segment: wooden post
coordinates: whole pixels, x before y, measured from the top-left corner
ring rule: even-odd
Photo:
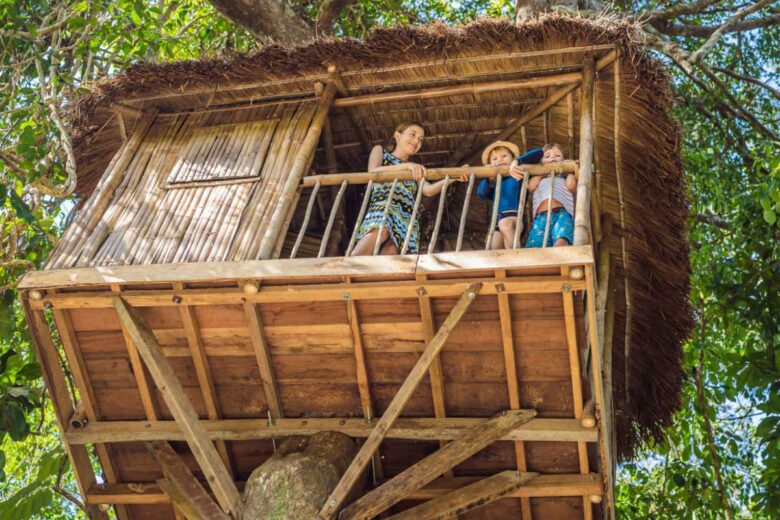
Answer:
[[[372,256],[376,256],[381,248],[383,242],[381,240],[382,233],[385,227],[389,211],[392,206],[393,197],[397,186],[398,180],[394,179],[391,186],[385,206],[382,219],[379,226],[375,243],[372,252]],[[411,221],[409,225],[413,225]]]
[[[518,211],[516,219],[516,227],[513,239],[512,249],[517,249],[519,245],[519,241],[523,228],[524,217],[528,188],[528,184],[530,181],[529,176],[525,175],[523,179],[519,196],[518,205]]]
[[[230,520],[229,516],[224,513],[194,476],[186,465],[167,442],[144,443],[148,451],[161,467],[166,478],[163,483],[158,480],[159,485],[170,497],[175,506],[183,512],[189,520]]]
[[[435,248],[439,233],[444,207],[445,206],[447,189],[449,184],[450,178],[449,176],[445,177],[443,186],[441,192],[433,231],[428,249],[428,254],[432,254],[435,252]],[[410,221],[409,226],[413,226],[413,221]]]
[[[333,518],[378,448],[390,428],[400,414],[416,388],[427,372],[431,364],[443,347],[447,339],[454,328],[474,301],[482,287],[482,283],[476,283],[469,286],[454,307],[434,338],[428,345],[369,436],[320,511],[319,516],[324,519],[329,519]]]
[[[407,229],[400,254],[406,254],[417,217],[423,193],[423,187],[426,181],[425,179],[419,179],[417,186],[417,192],[412,213],[408,222]]]
[[[113,298],[113,303],[123,327],[131,337],[162,394],[168,407],[187,438],[188,444],[222,508],[230,514],[236,515],[240,514],[240,496],[231,476],[203,427],[192,404],[187,398],[182,387],[145,318],[134,308],[126,304],[122,298],[117,296]]]
[[[400,501],[410,492],[420,488],[436,479],[440,474],[462,462],[500,438],[503,433],[528,421],[536,415],[535,410],[510,410],[502,413],[484,424],[466,431],[462,436],[399,474],[354,502],[341,513],[340,520],[368,520]]]
[[[323,236],[318,254],[318,258],[325,256],[328,243],[333,226],[340,209],[342,199],[346,190],[348,184],[345,180],[341,185],[341,186],[334,200],[325,230]]]
[[[306,171],[318,142],[323,126],[336,93],[336,86],[331,82],[326,87],[320,99],[319,105],[285,180],[278,202],[267,226],[257,258],[266,259],[271,257],[279,234],[283,228],[284,222],[295,198],[299,184]]]
[[[41,367],[43,377],[51,397],[58,427],[63,436],[67,430],[66,424],[75,411],[74,401],[71,397],[56,347],[51,338],[49,328],[42,311],[34,311],[30,309],[28,300],[23,296],[22,305],[29,328],[36,357]],[[96,483],[96,479],[86,446],[78,445],[71,445],[66,441],[64,447],[71,464],[79,491],[86,501],[87,494]],[[89,519],[109,520],[108,514],[96,505],[90,504],[86,507]]]
[[[553,196],[555,177],[555,173],[551,173],[549,179],[550,183],[550,187],[549,192],[547,203],[547,211],[545,227],[542,248],[547,247],[548,243],[551,225],[552,209]]]
[[[576,196],[575,224],[574,237],[574,246],[590,244],[590,203],[593,166],[592,101],[594,77],[594,64],[592,59],[586,61],[583,67],[583,80],[581,88],[580,144],[579,149],[580,168]]]
[[[475,182],[475,176],[473,173],[469,176],[469,180],[463,204],[461,216],[459,224],[458,233],[455,251],[461,251],[465,230],[465,227],[467,219],[471,196]]]
[[[346,251],[344,256],[351,256],[352,251],[354,248],[356,243],[357,235],[362,224],[370,199],[373,187],[373,181],[369,180],[366,186],[360,210]]]
[[[270,348],[266,337],[258,304],[248,303],[243,304],[248,327],[266,398],[268,410],[272,418],[278,418],[283,416],[283,410],[275,378],[270,352]]]
[[[489,251],[492,240],[492,237],[496,227],[501,190],[502,180],[503,176],[499,174],[496,178],[496,185],[494,195],[494,202],[491,215],[489,230],[488,230],[484,249]]]
[[[517,374],[517,365],[514,347],[514,337],[512,325],[512,316],[509,295],[502,291],[497,296],[505,367],[507,378],[508,402],[512,410],[520,409],[521,403],[519,385]],[[517,470],[526,472],[527,464],[525,446],[524,441],[517,441],[514,447]],[[521,507],[523,519],[528,520],[532,519],[532,512],[530,502],[527,498],[521,498]],[[496,278],[506,279],[506,270],[496,270]]]
[[[507,470],[492,476],[484,478],[472,484],[468,485],[390,517],[388,520],[431,520],[444,518],[448,515],[460,515],[491,503],[503,497],[537,477],[539,473],[530,473]]]
[[[290,259],[295,258],[305,235],[311,215],[314,204],[316,200],[317,194],[320,188],[320,183],[317,183],[312,190],[305,213],[304,219],[301,225],[298,236],[290,254]]]

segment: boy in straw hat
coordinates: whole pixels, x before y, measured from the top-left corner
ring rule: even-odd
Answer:
[[[497,229],[493,231],[490,244],[490,249],[512,248],[517,222],[519,195],[522,177],[525,173],[519,165],[537,163],[544,157],[541,149],[534,149],[520,156],[518,147],[513,143],[505,141],[496,141],[486,147],[482,155],[482,161],[484,165],[499,166],[510,166],[510,176],[502,179],[501,191],[499,196],[498,207]],[[491,179],[485,178],[480,181],[477,191],[478,198],[485,200],[493,200],[495,196],[495,188],[491,184]]]

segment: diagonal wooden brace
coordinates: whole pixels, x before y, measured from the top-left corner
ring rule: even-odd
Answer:
[[[430,520],[441,519],[453,514],[455,517],[491,503],[503,497],[537,477],[539,473],[520,472],[511,470],[507,470],[446,494],[392,516],[387,520]]]
[[[135,309],[118,296],[111,300],[117,311],[122,327],[132,339],[173,416],[184,435],[192,452],[203,472],[222,509],[236,517],[240,514],[240,495],[233,480],[201,422],[192,404],[188,399],[179,381],[145,318]]]
[[[476,283],[470,285],[460,298],[435,336],[429,343],[381,418],[376,425],[320,511],[320,518],[328,520],[333,518],[358,479],[365,469],[392,425],[399,416],[418,385],[427,373],[429,368],[443,347],[449,335],[476,298],[482,287],[482,283]]]
[[[345,520],[370,519],[400,501],[411,492],[421,488],[434,480],[440,475],[496,441],[507,432],[531,420],[537,413],[533,410],[509,410],[482,424],[468,430],[460,437],[399,474],[365,495],[343,510],[339,518]]]
[[[169,496],[178,509],[190,520],[230,520],[229,516],[222,511],[219,506],[207,492],[185,464],[167,442],[155,441],[157,442],[145,443],[146,448],[161,467],[166,478],[157,481],[160,486]]]

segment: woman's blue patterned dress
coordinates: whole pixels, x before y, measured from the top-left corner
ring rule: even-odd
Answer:
[[[389,232],[389,237],[400,251],[404,242],[414,206],[418,183],[414,180],[398,181],[392,200],[385,225]],[[358,232],[358,240],[372,230],[380,227],[392,184],[388,182],[374,185],[365,217]],[[418,250],[419,221],[417,217],[412,224],[412,231],[408,246],[408,253],[416,254]],[[400,164],[405,162],[383,149],[382,166]]]

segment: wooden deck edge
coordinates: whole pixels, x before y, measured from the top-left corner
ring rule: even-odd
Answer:
[[[340,278],[346,276],[398,275],[412,277],[417,274],[447,273],[503,269],[527,269],[560,266],[582,266],[593,264],[592,246],[570,246],[570,247],[485,251],[447,252],[428,255],[279,259],[233,262],[206,262],[175,264],[140,265],[44,270],[27,272],[17,287],[22,290],[37,289],[83,287],[117,284],[193,283],[261,279],[305,279],[313,276]]]
[[[525,485],[508,494],[506,498],[539,497],[560,497],[603,496],[600,474],[554,474],[541,475]],[[91,505],[110,504],[147,505],[172,503],[170,497],[155,483],[139,483],[96,484],[91,487],[86,496],[86,502]],[[405,500],[424,500],[431,499],[475,482],[483,477],[455,477],[437,479],[430,484],[405,496]],[[237,486],[241,490],[244,484],[238,481]]]
[[[263,419],[200,420],[211,440],[241,441],[252,440],[262,440],[288,436],[309,435],[322,431],[337,431],[355,438],[367,438],[373,427],[363,419],[313,418],[300,419],[278,418],[271,424]],[[89,423],[80,428],[71,428],[64,434],[68,443],[73,445],[101,443],[155,441],[178,441],[186,439],[175,421],[106,421]],[[598,429],[583,427],[579,419],[557,419],[536,418],[502,436],[501,441],[520,441],[596,442],[598,438]],[[387,438],[411,440],[455,440],[465,430],[487,420],[486,418],[399,418],[387,433]]]

